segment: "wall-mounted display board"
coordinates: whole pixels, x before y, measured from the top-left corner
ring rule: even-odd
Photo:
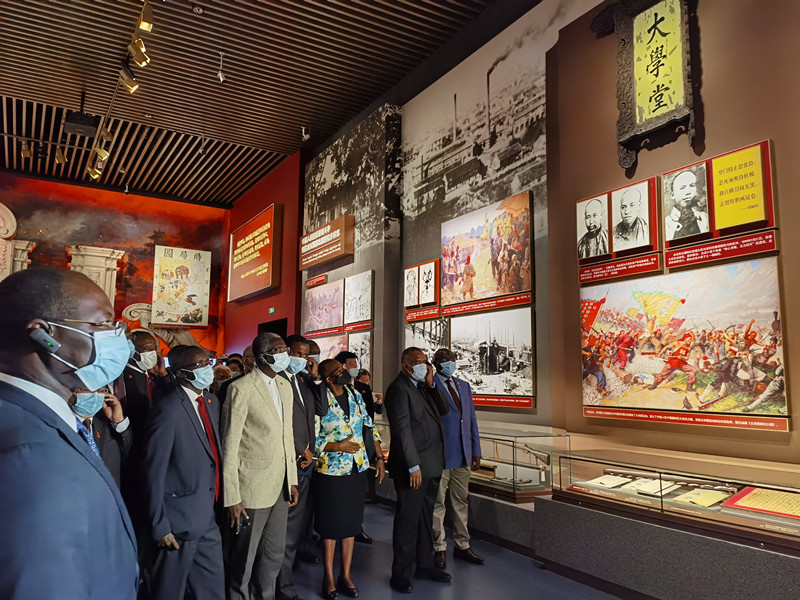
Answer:
[[[419,305],[419,266],[405,268],[404,275],[404,282],[403,286],[404,304],[405,308],[417,306]]]
[[[485,310],[489,308],[480,301],[506,296],[519,296],[532,289],[532,270],[530,228],[530,193],[524,192],[445,222],[441,224],[440,295],[442,307],[458,305],[459,310],[447,310],[447,314]]]
[[[344,215],[300,237],[299,269],[303,270],[334,261],[346,256],[352,256],[354,252],[354,242],[355,220],[353,215]]]
[[[769,230],[775,226],[770,144],[767,140],[704,161],[665,173],[662,177],[663,220],[665,244],[665,267],[670,268],[777,250],[777,239]],[[702,244],[687,248],[690,244]]]
[[[151,325],[195,326],[208,326],[211,257],[211,252],[199,250],[156,245],[155,250]]]
[[[516,408],[532,408],[534,383],[531,316],[531,309],[527,307],[508,310],[453,317],[450,325],[451,349],[455,355],[458,366],[457,376],[469,382],[472,388],[475,405],[482,406]]]
[[[422,320],[406,322],[404,329],[404,347],[418,347],[424,351],[429,361],[432,361],[434,353],[441,348],[450,348],[450,320],[443,318],[435,318],[437,319]]]
[[[784,431],[789,429],[785,384],[778,264],[776,256],[582,288],[581,299],[583,402],[585,416],[659,422]]]
[[[313,277],[308,278],[305,283],[305,288],[310,288],[327,283],[328,275],[326,273]]]
[[[322,336],[312,333],[305,336],[311,338],[319,345],[321,353],[321,360],[332,359],[340,352],[348,350],[349,344],[348,335],[344,334],[328,336]]]
[[[344,325],[358,324],[367,329],[371,326],[373,295],[372,291],[373,287],[373,271],[369,270],[346,278],[344,285]]]
[[[648,179],[577,202],[576,219],[578,236],[577,249],[580,283],[585,283],[656,271],[661,269],[661,261],[656,253],[659,248],[658,229],[657,177]]]
[[[348,346],[349,351],[356,354],[360,368],[370,370],[371,368],[371,332],[365,331],[366,332],[349,333]]]
[[[315,333],[320,336],[332,333],[341,333],[343,324],[344,286],[344,280],[339,280],[305,290],[303,302],[303,334]]]
[[[439,260],[434,260],[406,268],[404,272],[404,306],[407,310],[439,303],[439,281],[438,277],[439,267]]]
[[[274,288],[280,285],[282,206],[273,204],[231,233],[230,238],[228,296],[228,301],[239,300]]]

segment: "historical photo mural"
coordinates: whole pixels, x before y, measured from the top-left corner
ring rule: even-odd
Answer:
[[[339,280],[305,290],[303,305],[303,332],[311,332],[340,327],[343,325],[344,280]]]
[[[450,344],[449,329],[449,320],[442,318],[430,320],[409,322],[405,323],[404,342],[404,347],[418,347],[425,352],[429,361],[431,361],[436,350],[443,348],[448,348]]]

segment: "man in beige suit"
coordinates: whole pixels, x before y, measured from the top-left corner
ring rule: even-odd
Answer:
[[[283,560],[289,507],[297,503],[298,495],[292,426],[293,392],[289,381],[275,375],[289,365],[288,349],[280,335],[262,332],[252,343],[257,367],[230,384],[222,416],[223,464],[224,495],[229,527],[225,530],[229,600],[271,599],[275,597],[276,580]]]

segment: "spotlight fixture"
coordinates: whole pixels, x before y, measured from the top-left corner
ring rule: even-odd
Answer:
[[[226,82],[226,78],[223,72],[223,64],[225,53],[220,51],[219,53],[220,55],[220,63],[219,70],[217,74],[218,80],[219,78],[220,83],[224,83]]]
[[[138,26],[139,29],[144,31],[151,32],[153,25],[153,10],[151,5],[145,0],[140,16]]]
[[[100,169],[96,168],[97,167],[88,166],[87,168],[87,172],[92,179],[95,180],[99,179],[102,173]]]
[[[109,142],[113,141],[114,137],[112,133],[111,133],[109,129],[104,127],[101,131],[100,134],[101,139],[105,142]]]
[[[310,139],[311,135],[308,128],[306,126],[302,126],[301,129],[301,141],[306,142]]]
[[[28,145],[27,141],[23,140],[22,143],[21,150],[21,154],[22,158],[31,158],[31,151]]]
[[[108,158],[110,153],[103,148],[99,146],[95,148],[95,152],[100,161],[101,161],[105,162]]]
[[[47,155],[47,146],[42,143],[33,143],[33,153],[37,159],[44,159]]]
[[[138,89],[139,85],[135,80],[136,80],[135,76],[128,65],[125,62],[121,63],[121,68],[119,72],[119,76],[120,80],[130,93],[134,92]]]
[[[131,58],[139,67],[145,67],[150,62],[150,58],[147,56],[144,41],[140,38],[134,38],[128,46],[128,50]]]
[[[127,183],[126,182],[124,190],[124,194],[130,194],[129,184]]]
[[[204,14],[204,8],[201,6],[194,4],[193,3],[192,8],[192,9],[195,14],[200,15]]]
[[[56,164],[63,164],[67,163],[67,159],[62,150],[60,146],[56,148],[55,156],[55,160]]]

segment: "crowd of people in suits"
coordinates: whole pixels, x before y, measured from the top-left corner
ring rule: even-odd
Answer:
[[[383,396],[369,388],[369,372],[359,368],[357,355],[347,352],[321,362],[317,344],[298,335],[259,334],[236,362],[240,376],[228,378],[199,346],[174,346],[163,361],[156,338],[147,329],[130,332],[124,322],[114,320],[114,310],[103,290],[84,275],[68,270],[46,268],[15,273],[0,283],[0,474],[7,487],[1,497],[0,598],[126,599],[151,598],[158,600],[299,598],[294,582],[299,561],[318,563],[313,540],[316,531],[323,554],[322,598],[360,595],[351,573],[355,541],[372,542],[362,527],[368,472],[381,484],[388,472],[397,492],[390,585],[396,591],[412,593],[411,575],[447,583],[444,519],[447,498],[453,507],[454,556],[474,564],[484,563],[471,549],[467,524],[469,471],[480,466],[480,442],[469,383],[454,376],[456,361],[448,348],[437,350],[431,364],[422,349],[404,349],[400,371]],[[390,452],[385,451],[374,418],[385,408],[390,424]],[[333,571],[337,547],[341,558],[338,576]]]

